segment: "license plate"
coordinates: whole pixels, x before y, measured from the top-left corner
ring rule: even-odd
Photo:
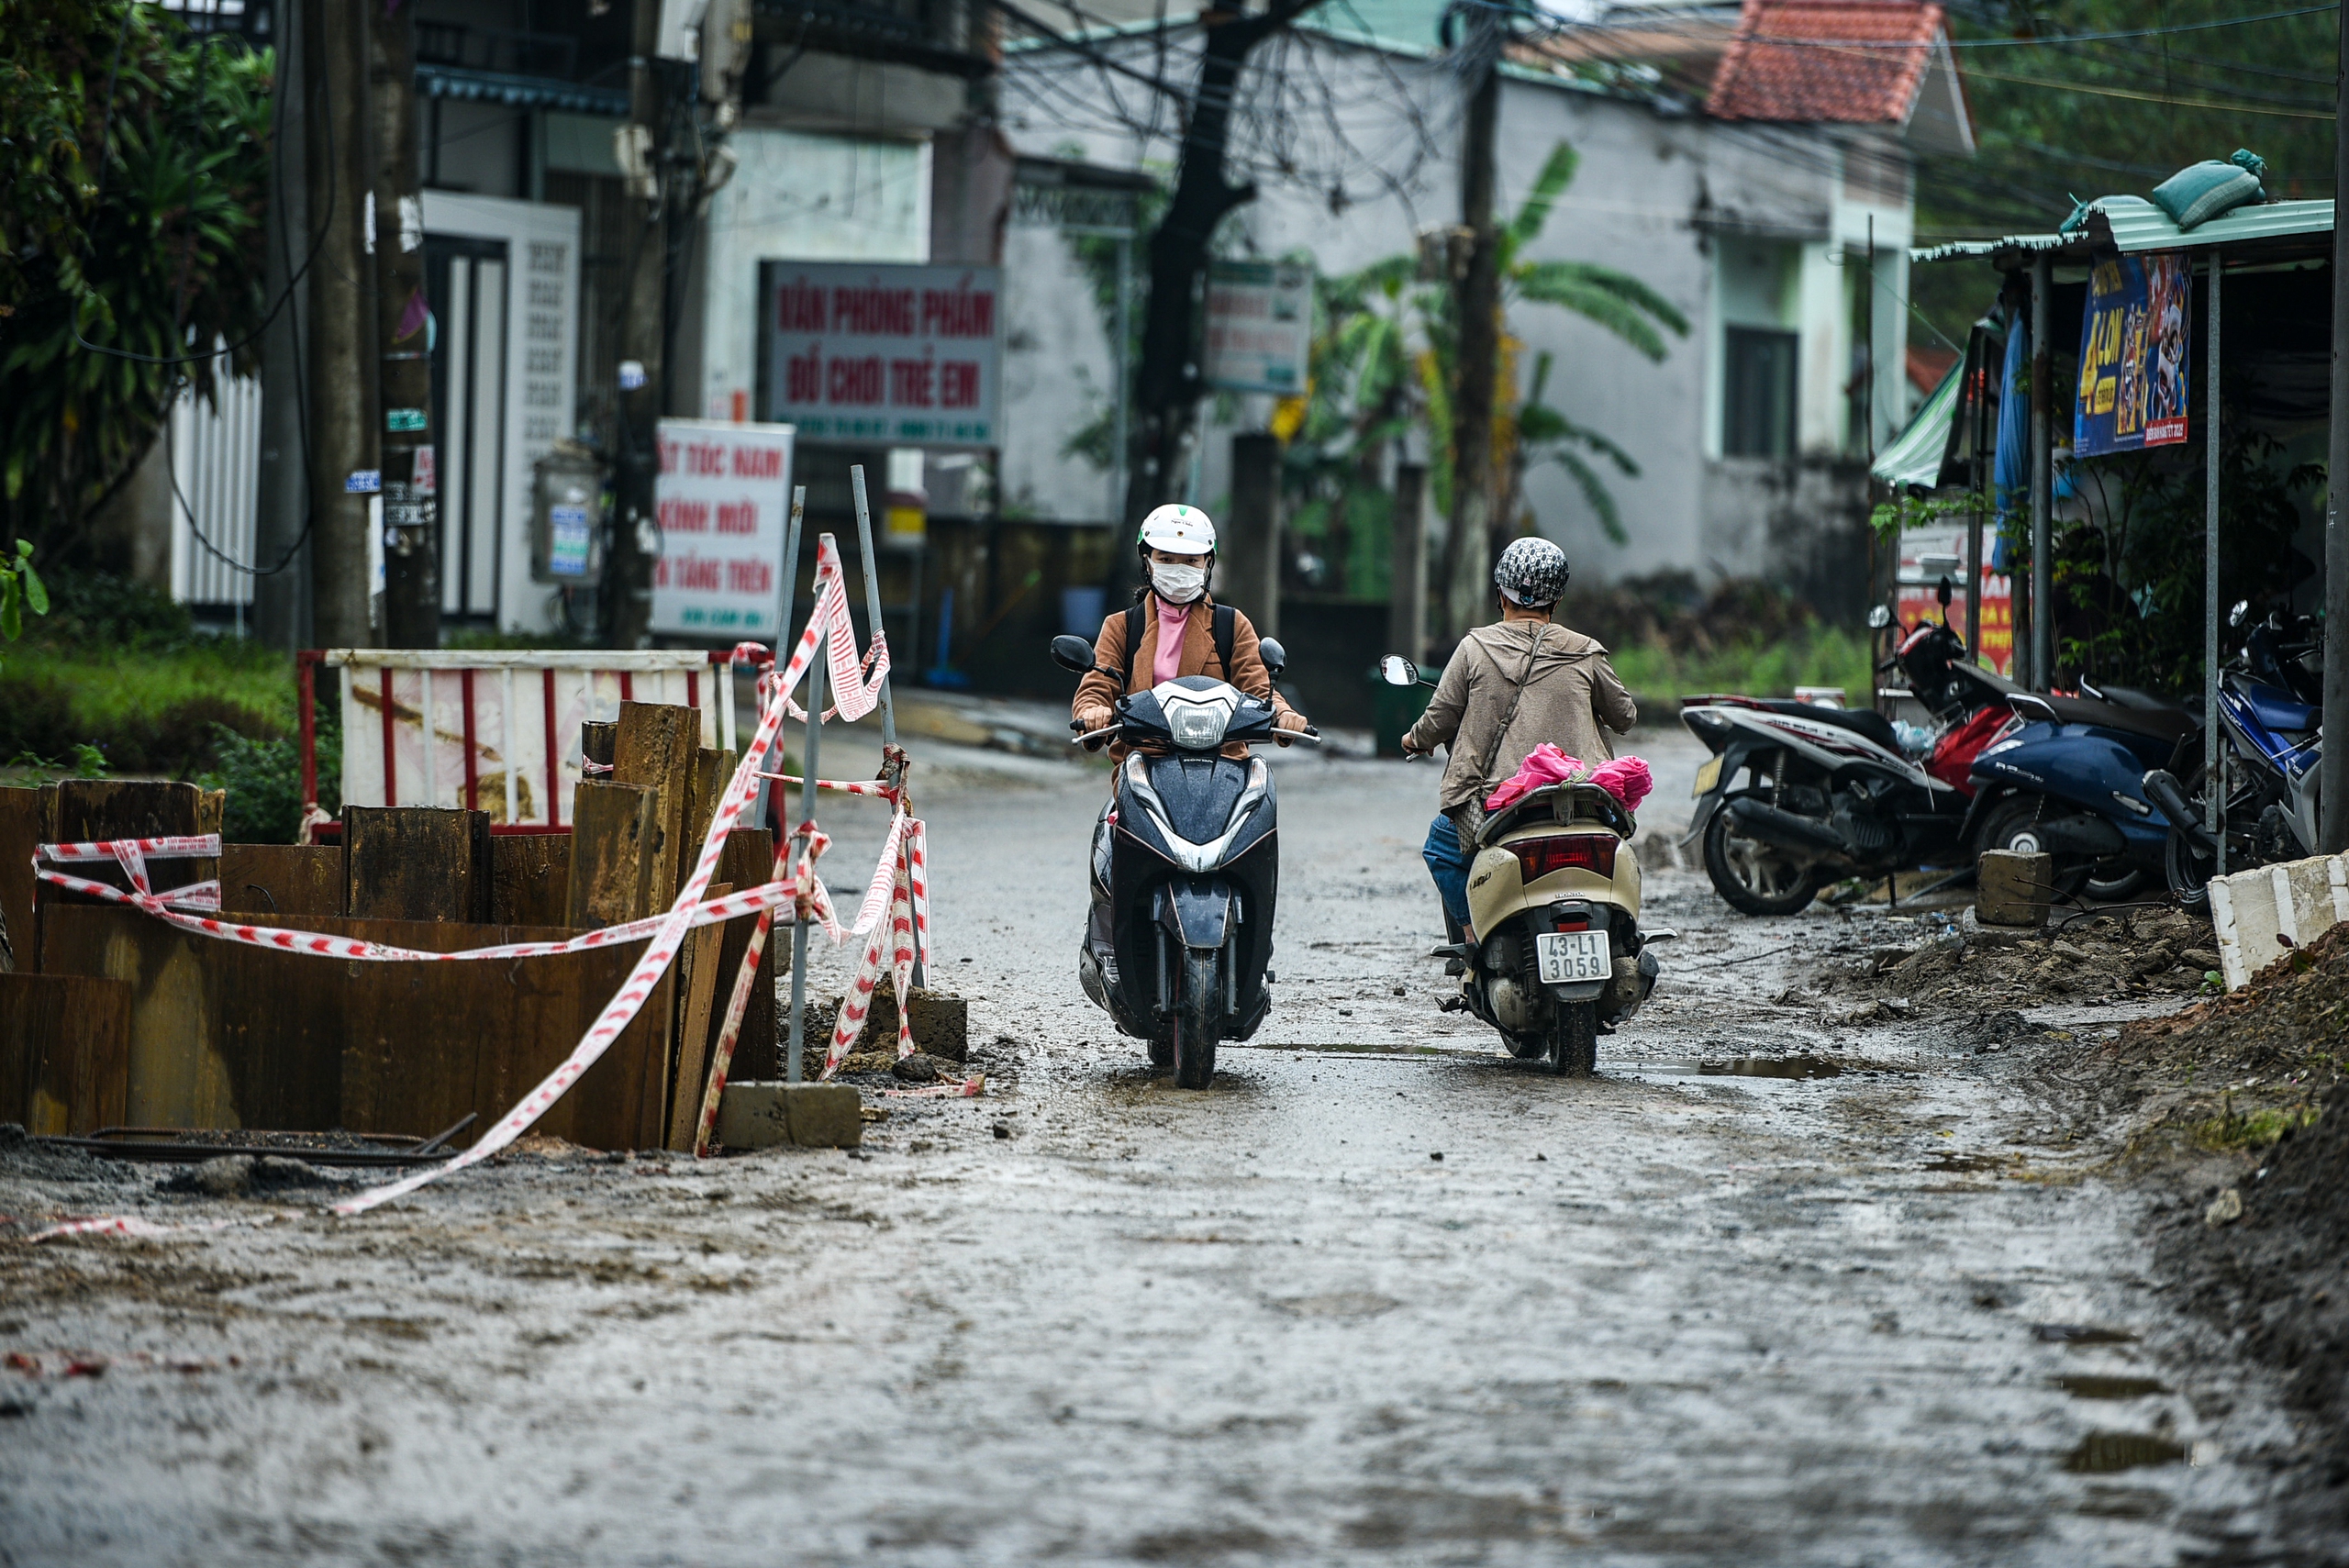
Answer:
[[[1720,781],[1724,760],[1720,756],[1715,756],[1702,764],[1697,773],[1692,793],[1692,798],[1700,798],[1714,789]]]
[[[1551,984],[1609,979],[1612,972],[1611,955],[1606,931],[1582,931],[1539,934],[1536,942],[1540,981]]]

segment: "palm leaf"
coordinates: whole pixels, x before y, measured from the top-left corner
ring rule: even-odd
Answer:
[[[1524,202],[1505,230],[1504,241],[1511,252],[1538,235],[1546,224],[1557,200],[1575,177],[1579,162],[1578,154],[1570,144],[1561,139],[1553,149]]]

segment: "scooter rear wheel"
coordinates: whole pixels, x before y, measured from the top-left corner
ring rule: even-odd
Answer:
[[[1216,1036],[1219,1017],[1219,954],[1214,951],[1197,952],[1185,951],[1176,1003],[1173,1056],[1176,1087],[1205,1090],[1211,1084],[1216,1069]]]
[[[1734,831],[1735,821],[1726,809],[1718,810],[1709,824],[1703,840],[1703,860],[1709,880],[1721,897],[1739,912],[1755,916],[1784,916],[1798,913],[1810,905],[1821,882],[1817,866],[1799,866],[1781,850]]]
[[[1552,1032],[1552,1049],[1549,1065],[1553,1073],[1559,1076],[1587,1077],[1595,1072],[1597,1048],[1598,1004],[1591,1002],[1560,1004],[1558,1010],[1558,1020]]]

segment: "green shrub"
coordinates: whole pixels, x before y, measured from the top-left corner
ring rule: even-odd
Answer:
[[[231,842],[290,844],[295,841],[304,808],[298,741],[284,739],[251,739],[222,725],[214,726],[218,767],[196,777],[200,787],[228,791],[222,837]],[[340,727],[321,723],[317,739],[317,781],[321,806],[331,815],[340,811]]]

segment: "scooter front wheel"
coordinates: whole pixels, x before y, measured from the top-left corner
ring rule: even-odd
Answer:
[[[1598,1030],[1598,1003],[1591,1001],[1559,1005],[1557,1021],[1552,1031],[1552,1047],[1549,1063],[1551,1072],[1557,1076],[1586,1077],[1595,1073]]]
[[[1219,1018],[1219,952],[1185,951],[1176,1001],[1173,1053],[1175,1086],[1187,1089],[1205,1089],[1211,1084],[1216,1069],[1216,1033]]]

